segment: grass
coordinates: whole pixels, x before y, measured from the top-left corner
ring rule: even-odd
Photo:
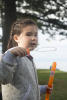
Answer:
[[[54,81],[53,86],[53,91],[50,97],[50,100],[67,100],[67,72],[59,71],[57,70],[55,73]],[[39,84],[44,85],[44,84],[48,84],[48,82],[50,74],[50,70],[45,70],[41,69],[37,71],[38,73],[38,78]],[[45,94],[41,96],[41,100],[45,100]]]

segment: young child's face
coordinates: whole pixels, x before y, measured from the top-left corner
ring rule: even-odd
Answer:
[[[29,48],[30,50],[34,50],[37,46],[38,42],[38,30],[37,26],[33,25],[29,25],[29,26],[24,27],[21,34],[18,36],[17,37],[15,40],[18,44],[19,47],[22,47],[26,49]]]

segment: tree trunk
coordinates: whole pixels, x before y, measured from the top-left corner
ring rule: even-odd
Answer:
[[[2,0],[4,1],[5,11],[4,21],[3,28],[3,33],[2,44],[3,42],[2,47],[2,51],[5,52],[6,51],[8,42],[10,30],[12,24],[16,19],[16,9],[15,0]]]

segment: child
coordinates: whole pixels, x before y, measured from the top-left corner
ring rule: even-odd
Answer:
[[[33,60],[33,57],[31,55],[27,55],[27,52],[26,51],[28,47],[30,51],[35,49],[37,47],[38,41],[38,28],[36,24],[33,20],[29,19],[19,19],[21,20],[17,20],[13,25],[11,29],[9,42],[8,43],[8,50],[4,53],[0,62],[0,82],[2,85],[2,92],[3,100],[40,100],[40,98],[39,87],[40,87],[40,91],[41,93],[45,93],[45,92],[48,87],[45,85],[43,86],[38,86],[38,82],[37,75],[35,67]]]

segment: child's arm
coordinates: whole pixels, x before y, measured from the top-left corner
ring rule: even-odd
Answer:
[[[17,56],[21,56],[19,52],[21,52],[21,50],[20,50],[18,51],[18,48],[19,47],[14,47],[16,48],[13,48],[4,53],[0,62],[0,83],[4,84],[9,83],[12,81],[13,77],[14,74],[18,64],[17,63]],[[18,54],[16,55],[13,54],[12,51],[16,51],[17,53],[17,50],[18,52]],[[15,52],[15,54],[16,54],[16,53]],[[23,56],[23,55],[22,54],[22,56]]]
[[[46,93],[47,85],[39,85],[40,90],[40,94],[45,94]]]
[[[48,87],[48,85],[39,85],[40,90],[40,94],[45,94],[48,88],[48,90],[51,95],[53,87],[51,88]]]
[[[17,64],[16,58],[12,53],[11,55],[10,51],[8,51],[1,56],[0,57],[1,57],[0,62],[0,82],[1,84],[5,84],[11,82],[13,78],[13,75],[15,71]]]

